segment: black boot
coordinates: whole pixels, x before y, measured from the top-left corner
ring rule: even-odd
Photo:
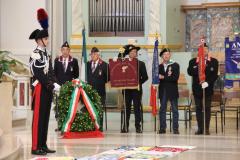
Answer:
[[[127,126],[126,128],[124,124],[122,128],[121,130],[121,133],[128,133],[129,131],[129,124],[127,122]]]
[[[34,155],[46,155],[48,153],[42,149],[36,149],[38,150],[33,150],[30,152]]]
[[[128,131],[129,133],[128,128],[124,128],[124,126],[121,130],[121,133],[128,133]]]
[[[136,127],[136,133],[142,133],[141,125],[140,125]]]
[[[57,151],[49,149],[46,145],[45,147],[41,147],[43,148],[41,149],[47,153],[55,153]]]
[[[210,131],[208,130],[206,130],[205,133],[205,135],[210,135]]]
[[[180,134],[180,133],[178,129],[174,129],[173,132],[173,134]]]
[[[203,133],[203,131],[199,129],[195,132],[195,135],[202,135]]]
[[[166,133],[166,129],[163,129],[163,128],[159,130],[158,133],[159,134],[165,134]]]

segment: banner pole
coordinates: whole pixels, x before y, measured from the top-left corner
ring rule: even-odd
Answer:
[[[127,126],[126,119],[127,121],[126,115],[127,117],[126,108],[126,99],[125,101],[126,95],[125,94],[126,90],[124,90],[124,131],[127,132]]]
[[[58,122],[58,97],[56,93],[55,94],[55,99],[56,107],[55,105],[56,109],[56,112],[55,117]]]
[[[55,130],[56,132],[59,131],[59,113],[58,109],[59,111],[58,104],[58,96],[55,92],[55,102],[56,104],[55,109],[56,107],[55,111],[56,113],[55,114],[55,118],[57,122],[57,128]]]
[[[204,125],[203,123],[204,128],[203,129],[203,133],[206,134],[206,112],[205,114],[206,110],[205,108],[206,108],[205,104],[206,106],[205,101],[205,87],[203,90],[203,103],[202,101],[203,105],[203,112],[204,116],[203,114],[204,120],[203,121]]]
[[[154,129],[155,133],[157,129],[156,124],[157,126],[157,122],[158,108],[158,103],[159,105],[158,100],[158,87],[156,86],[155,85],[156,89],[156,107],[157,113],[154,118],[154,126],[155,124]]]

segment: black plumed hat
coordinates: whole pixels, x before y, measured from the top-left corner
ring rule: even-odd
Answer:
[[[35,30],[30,34],[29,39],[36,39],[37,36],[40,31],[41,30],[37,29]]]
[[[138,52],[141,48],[131,44],[130,44],[123,46],[120,50],[119,55],[118,53],[118,57],[123,57],[127,56],[130,52],[131,51],[134,49],[136,49]]]

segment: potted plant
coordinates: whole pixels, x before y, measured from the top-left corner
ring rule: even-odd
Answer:
[[[15,60],[11,60],[6,57],[10,52],[6,51],[0,51],[0,82],[1,82],[3,78],[3,74],[4,72],[10,74],[11,72],[11,71],[10,67],[16,65],[16,64]]]

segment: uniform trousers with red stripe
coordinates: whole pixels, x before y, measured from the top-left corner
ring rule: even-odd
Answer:
[[[36,96],[34,97],[33,102],[34,103],[33,106],[34,106],[33,111],[32,132],[32,150],[35,150],[40,149],[47,146],[46,141],[47,143],[47,138],[49,121],[51,106],[51,104],[53,96],[52,92],[48,90],[44,87],[41,87],[40,99],[40,103],[39,107],[36,108],[35,101],[36,103]],[[35,126],[35,130],[34,132],[34,128]],[[39,109],[39,111],[36,110]]]

